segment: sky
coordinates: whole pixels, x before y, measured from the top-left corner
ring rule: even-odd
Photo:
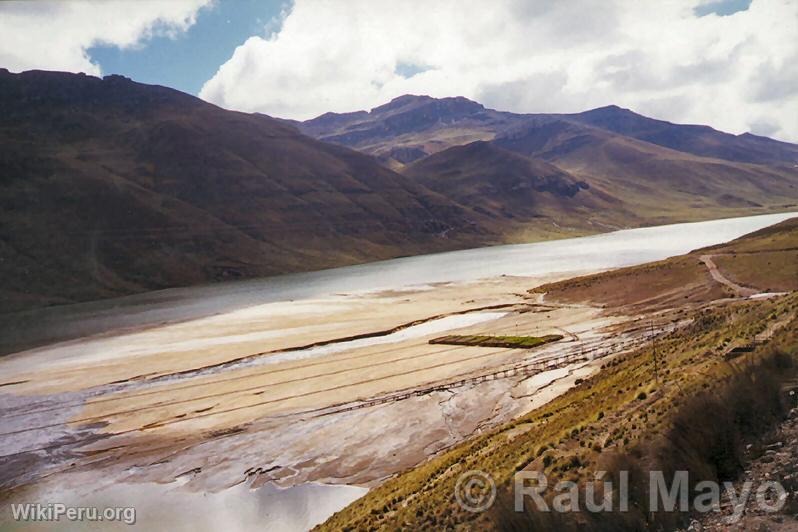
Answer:
[[[199,10],[193,25],[179,35],[160,34],[148,39],[143,45],[127,48],[105,43],[98,43],[87,49],[88,56],[105,72],[122,74],[142,82],[163,85],[196,95],[202,87],[231,56],[236,48],[252,35],[269,36],[278,25],[282,11],[290,5],[289,1],[236,0],[215,3]]]
[[[174,87],[226,108],[304,120],[328,111],[345,112],[372,108],[403,94],[428,94],[435,97],[465,96],[492,108],[517,112],[577,112],[614,103],[648,116],[680,123],[701,123],[734,133],[751,132],[798,143],[798,0],[497,0],[217,0],[10,1],[0,3],[0,66],[15,72],[37,68],[102,75],[118,73],[138,81]]]

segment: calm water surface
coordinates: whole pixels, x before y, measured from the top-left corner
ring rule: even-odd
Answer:
[[[773,214],[633,229],[591,236],[538,243],[498,246],[417,256],[312,272],[196,287],[164,290],[110,300],[49,308],[0,317],[0,353],[9,353],[37,345],[129,327],[138,327],[211,315],[258,304],[323,296],[337,293],[389,289],[447,281],[467,281],[502,275],[529,276],[565,272],[576,272],[633,265],[660,259],[730,240],[794,216],[798,213]]]

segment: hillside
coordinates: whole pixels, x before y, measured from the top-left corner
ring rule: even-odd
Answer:
[[[677,217],[692,209],[757,208],[765,206],[786,209],[795,207],[798,197],[798,169],[781,165],[758,165],[697,156],[610,132],[605,130],[568,121],[557,120],[521,125],[504,132],[492,142],[503,148],[530,157],[542,159],[594,185],[623,200],[640,215],[648,217],[660,215],[663,221],[670,216]]]
[[[594,233],[615,228],[785,210],[798,203],[798,170],[788,166],[741,163],[695,156],[580,123],[493,111],[464,98],[402,97],[371,111],[339,115],[330,113],[301,124],[260,115],[228,111],[172,89],[136,83],[120,76],[98,77],[36,70],[15,75],[0,69],[0,200],[0,286],[5,312],[125,295],[163,288],[318,269],[415,254]],[[377,162],[371,153],[404,172],[398,173]],[[299,132],[297,127],[329,142],[318,141]],[[353,145],[367,154],[340,145]]]
[[[0,70],[0,197],[3,206],[0,216],[0,288],[6,312],[19,308],[107,297],[160,288],[315,269],[397,256],[479,245],[500,240],[499,229],[483,217],[412,181],[377,164],[371,157],[301,135],[295,128],[264,116],[227,111],[172,89],[139,84],[115,75],[101,79],[83,75],[36,71],[14,74]]]
[[[377,156],[389,166],[399,167],[452,146],[465,144],[478,140],[492,140],[518,128],[540,127],[553,122],[564,122],[589,133],[592,128],[693,155],[736,162],[793,167],[798,161],[798,145],[782,142],[748,133],[737,135],[728,134],[703,125],[685,125],[649,118],[614,105],[574,114],[521,114],[494,110],[462,97],[437,99],[426,96],[404,95],[371,110],[346,113],[328,113],[304,122],[290,121],[305,133],[319,139],[351,147]],[[588,126],[587,131],[578,126]]]
[[[478,141],[466,145],[452,147],[408,165],[401,173],[433,190],[447,195],[459,203],[496,219],[520,219],[532,225],[550,225],[549,220],[557,220],[557,224],[588,229],[594,224],[603,225],[629,223],[634,219],[618,199],[541,159],[531,158],[504,149],[492,142]]]
[[[425,183],[440,183],[444,164],[467,167],[472,166],[468,159],[459,164],[455,159],[468,153],[450,149],[480,141],[487,141],[501,148],[508,161],[499,163],[497,156],[490,157],[496,168],[481,173],[482,189],[493,187],[499,171],[515,165],[508,152],[515,152],[529,159],[547,163],[585,183],[605,201],[615,201],[612,215],[594,221],[614,227],[692,219],[699,211],[705,216],[724,216],[724,212],[755,212],[759,209],[782,210],[793,208],[798,202],[798,146],[752,135],[730,135],[705,126],[680,125],[648,118],[613,105],[578,114],[518,114],[492,110],[464,98],[435,98],[406,95],[369,111],[340,114],[329,113],[296,125],[308,134],[327,141],[342,144],[376,156],[386,165]],[[425,165],[423,160],[444,151],[448,154]],[[480,173],[471,170],[471,192]]]
[[[712,276],[699,257],[727,255],[732,264],[742,257],[752,287],[773,286],[771,253],[791,253],[794,265],[798,246],[798,219],[793,219],[725,244],[666,260],[545,285],[534,291],[544,293],[546,302],[594,304],[608,315],[629,316],[653,330],[670,323],[672,328],[656,335],[644,348],[605,352],[600,370],[550,402],[513,421],[474,435],[472,439],[392,478],[329,519],[319,529],[455,528],[465,530],[604,530],[685,529],[692,516],[677,512],[648,512],[648,471],[689,471],[691,486],[700,480],[732,481],[748,467],[749,459],[771,453],[764,437],[790,415],[789,390],[794,390],[798,369],[798,289],[795,276],[778,288],[791,293],[751,299],[734,293]],[[534,512],[527,497],[527,512],[513,512],[513,477],[517,471],[543,472],[551,486],[560,479],[575,482],[582,502],[575,513]],[[593,513],[584,510],[584,491],[597,471],[607,471],[616,484],[619,470],[630,471],[630,511]],[[471,512],[460,507],[453,496],[459,477],[467,471],[484,471],[497,486],[497,502],[485,512]],[[794,527],[796,505],[792,501],[771,521]],[[488,493],[478,485],[471,495],[478,501],[487,500]],[[551,490],[544,495],[550,506],[557,492]],[[784,476],[787,487],[796,484]],[[729,506],[724,506],[722,515],[728,515]]]
[[[739,135],[728,134],[703,125],[682,125],[649,118],[616,106],[609,106],[562,117],[586,124],[661,146],[696,155],[732,161],[765,164],[785,164],[792,165],[798,162],[798,146],[764,137],[746,133]]]
[[[658,310],[685,303],[699,304],[725,297],[738,297],[734,291],[712,279],[702,258],[710,257],[724,275],[734,283],[757,292],[785,292],[798,291],[798,218],[792,218],[783,222],[717,246],[696,250],[688,254],[652,263],[567,280],[538,287],[534,292],[547,293],[547,297],[570,303],[586,303],[599,304],[606,307],[627,309],[631,311]]]

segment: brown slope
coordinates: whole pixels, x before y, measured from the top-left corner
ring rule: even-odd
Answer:
[[[708,255],[725,277],[732,282],[757,291],[798,291],[798,217],[796,217],[741,237],[724,244],[696,251],[693,255]]]
[[[685,125],[649,118],[613,105],[571,115],[562,115],[568,119],[676,150],[697,155],[733,161],[763,164],[798,164],[798,145],[782,142],[748,133],[734,135],[716,130],[708,126],[700,125]]]
[[[738,297],[745,295],[714,278],[708,264],[701,259],[708,256],[724,277],[733,283],[751,288],[753,292],[798,290],[798,218],[792,218],[725,243],[696,250],[686,254],[651,263],[643,264],[556,282],[537,287],[532,291],[546,294],[547,299],[572,303],[589,302],[607,307],[630,307],[630,312],[642,309],[660,309],[688,303],[704,303],[726,297]]]
[[[538,124],[561,121],[595,127],[617,134],[675,150],[700,156],[737,162],[784,166],[790,166],[798,163],[798,145],[749,134],[734,135],[718,131],[708,126],[675,124],[646,117],[616,106],[609,106],[574,114],[519,114],[488,109],[478,103],[462,98],[445,98],[437,99],[426,96],[405,95],[372,110],[349,113],[327,113],[317,118],[295,124],[309,135],[379,156],[388,165],[398,167],[451,146],[465,144],[478,140],[489,140],[523,124]]]
[[[478,141],[467,145],[453,147],[425,158],[405,168],[403,173],[430,188],[450,197],[459,203],[491,217],[541,224],[556,224],[584,228],[591,228],[591,219],[598,217],[604,220],[621,217],[622,209],[619,201],[598,189],[592,189],[588,183],[542,160],[529,158],[485,141]]]
[[[75,301],[228,278],[247,277],[318,268],[394,256],[475,245],[499,238],[486,220],[425,187],[378,165],[371,157],[305,137],[295,129],[267,117],[227,111],[171,89],[139,84],[114,75],[101,79],[83,75],[35,71],[17,74],[0,71],[0,248],[0,285],[5,311],[47,303]]]
[[[452,146],[465,144],[479,140],[490,140],[500,131],[523,120],[525,116],[495,111],[462,97],[437,99],[426,96],[404,95],[368,112],[362,111],[347,113],[326,113],[314,119],[299,123],[298,127],[305,133],[319,139],[351,147],[376,156],[386,165],[396,168]]]
[[[535,159],[543,159],[591,185],[593,189],[623,202],[610,211],[611,216],[595,217],[593,221],[614,226],[629,226],[703,219],[789,209],[798,204],[798,167],[787,162],[798,146],[749,135],[730,135],[702,126],[683,126],[647,118],[614,106],[578,114],[564,115],[550,114],[524,115],[495,111],[461,98],[437,99],[420,96],[405,96],[367,112],[328,114],[300,125],[309,134],[377,155],[384,164],[396,169],[446,149],[480,140],[490,140],[499,146]]]
[[[635,208],[637,212],[657,221],[690,217],[690,210],[701,209],[720,212],[727,209],[787,209],[798,203],[798,169],[784,166],[754,165],[696,156],[589,126],[564,120],[525,124],[505,132],[493,142],[506,149],[532,157],[541,158],[605,190]]]

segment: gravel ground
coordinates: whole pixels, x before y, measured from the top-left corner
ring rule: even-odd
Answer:
[[[752,482],[752,491],[747,503],[742,508],[736,508],[739,519],[735,520],[731,517],[735,512],[735,507],[724,494],[720,512],[708,513],[693,521],[688,528],[688,532],[711,531],[750,531],[765,532],[798,531],[798,408],[793,408],[789,417],[776,431],[766,437],[761,444],[747,446],[746,453],[747,465],[743,475],[733,485],[738,494],[746,482]],[[756,499],[757,488],[770,481],[778,482],[784,487],[781,501],[774,491],[769,490],[766,495],[769,505],[782,506],[778,511],[769,511],[765,508],[761,508]]]

